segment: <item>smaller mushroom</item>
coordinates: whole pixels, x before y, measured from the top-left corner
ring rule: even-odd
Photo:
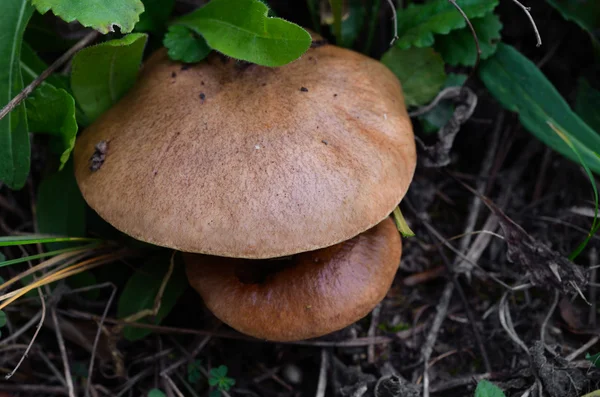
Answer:
[[[277,259],[253,260],[184,253],[187,275],[191,286],[199,292],[209,310],[218,318],[240,332],[262,339],[277,341],[288,341],[305,339],[323,335],[339,330],[367,315],[384,297],[391,285],[400,262],[401,252],[401,240],[394,223],[390,218],[386,218],[383,222],[351,239],[326,248]]]

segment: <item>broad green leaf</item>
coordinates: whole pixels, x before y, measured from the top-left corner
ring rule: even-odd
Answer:
[[[591,362],[595,367],[600,368],[600,353],[597,353],[593,355],[591,355],[588,353],[586,353],[585,359]]]
[[[44,84],[37,88],[26,101],[27,107],[27,115],[30,132],[48,134],[52,136],[51,146],[54,152],[60,155],[60,162],[59,169],[62,170],[68,159],[74,147],[78,128],[75,111],[75,100],[68,92],[63,89],[58,89],[49,84]]]
[[[579,163],[577,156],[561,137],[550,128],[549,123],[565,133],[568,138],[589,168],[600,175],[600,158],[593,152],[600,147],[600,135],[588,126],[577,114],[572,111],[566,102],[554,87],[533,63],[511,46],[500,44],[495,55],[482,63],[479,72],[480,77],[490,92],[506,109],[519,113],[520,121],[527,130],[547,145],[573,161]]]
[[[451,32],[447,35],[440,35],[435,38],[435,49],[440,52],[445,62],[454,66],[460,65],[467,66],[474,66],[477,59],[477,48],[470,28],[468,26]],[[474,19],[471,22],[477,35],[481,51],[481,60],[486,59],[493,55],[500,40],[500,32],[502,28],[502,24],[498,16],[492,12],[483,17]]]
[[[91,121],[95,119],[119,100],[134,84],[141,64],[143,52],[147,39],[147,34],[133,33],[122,38],[105,42],[95,46],[88,47],[77,53],[72,62],[71,87],[78,104]]]
[[[578,82],[577,96],[574,107],[575,112],[592,128],[598,133],[600,134],[600,91],[593,89],[587,80],[580,78]]]
[[[175,0],[142,0],[144,7],[144,11],[140,16],[139,21],[135,26],[135,31],[160,33],[164,31],[168,19],[175,4]]]
[[[465,27],[467,23],[462,16],[454,6],[447,0],[433,0],[423,4],[416,5],[412,2],[405,10],[398,10],[398,34],[399,38],[396,42],[397,46],[404,49],[411,47],[427,47],[433,45],[434,41],[434,34],[447,34],[453,30]],[[457,2],[470,20],[482,17],[491,12],[498,5],[498,0],[465,0]]]
[[[20,62],[24,84],[27,85],[37,78],[43,71],[47,69],[47,65],[25,41],[22,46]],[[63,89],[69,91],[68,81],[65,76],[53,74],[42,82],[42,85],[50,84],[57,88]]]
[[[299,26],[279,18],[268,18],[268,7],[258,0],[213,0],[207,4],[191,13],[180,18],[174,23],[184,25],[203,36],[210,47],[228,56],[261,65],[274,67],[289,63],[299,58],[311,46],[311,35]]]
[[[166,397],[166,396],[160,389],[154,388],[155,389],[151,389],[148,394],[147,397]]]
[[[492,383],[486,380],[480,380],[477,385],[475,392],[475,397],[505,397],[504,393],[499,387]]]
[[[51,11],[57,16],[67,22],[77,21],[85,27],[90,27],[104,34],[114,31],[114,26],[119,26],[122,33],[127,33],[132,31],[139,18],[140,14],[145,10],[141,0],[88,0],[84,1],[78,0],[31,0],[32,3],[41,14]]]
[[[211,48],[207,44],[203,37],[197,34],[186,26],[180,25],[174,25],[169,27],[168,33],[165,35],[163,43],[168,50],[168,54],[171,59],[188,63],[195,63],[200,61],[205,58],[211,52]]]
[[[20,64],[21,48],[23,34],[28,21],[33,11],[27,0],[6,0],[2,3],[0,15],[0,109],[9,103],[23,88],[23,83]],[[0,182],[5,183],[10,189],[19,189],[23,187],[29,173],[30,163],[30,148],[25,103],[22,102],[5,117],[0,120]]]
[[[407,106],[417,106],[425,104],[435,97],[446,80],[443,61],[440,55],[435,52],[432,48],[419,48],[401,49],[397,47],[392,47],[389,51],[384,54],[381,60],[398,78],[401,82]]]
[[[74,176],[73,163],[71,159],[66,165],[63,170],[51,174],[42,180],[38,188],[36,219],[39,232],[44,234],[70,236],[81,236],[85,235],[86,228],[85,219],[85,202],[78,187]],[[70,245],[58,244],[50,244],[50,249],[62,249]]]
[[[119,318],[124,318],[137,313],[145,309],[153,309],[154,301],[169,267],[170,254],[154,256],[132,275],[126,284],[119,299],[117,313]],[[174,268],[163,294],[158,315],[154,318],[145,318],[138,321],[144,323],[159,324],[175,305],[178,299],[185,290],[188,284],[182,264],[176,260]],[[132,341],[138,340],[152,333],[148,329],[126,326],[123,331],[125,339]]]
[[[558,10],[565,19],[576,23],[583,29],[590,33],[596,40],[600,40],[600,2],[597,0],[545,0],[551,5]]]

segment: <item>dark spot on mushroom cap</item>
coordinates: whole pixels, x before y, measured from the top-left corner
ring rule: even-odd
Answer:
[[[305,87],[301,87],[300,90],[302,92],[308,92],[308,88]]]
[[[319,40],[316,40],[312,41],[311,46],[311,48],[317,48],[325,45],[328,44],[327,40],[323,39]]]
[[[184,64],[181,66],[181,70],[183,71],[187,70],[192,66],[189,64]]]
[[[203,102],[206,98],[206,96],[202,91],[199,95],[200,98]]]
[[[174,78],[178,75],[176,73],[174,70],[171,74],[171,77]]]
[[[337,97],[339,95],[336,93],[332,96]]]

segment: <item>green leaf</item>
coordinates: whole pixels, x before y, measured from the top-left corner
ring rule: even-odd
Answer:
[[[600,134],[600,91],[593,89],[588,81],[583,78],[579,78],[578,84],[577,95],[574,108],[575,112],[592,128],[598,133]]]
[[[0,109],[9,103],[23,88],[23,83],[20,64],[21,48],[23,34],[28,21],[33,11],[27,0],[9,0],[3,2],[0,16]],[[29,173],[30,163],[30,148],[25,103],[23,102],[0,121],[0,182],[5,183],[10,189],[19,189],[23,187]]]
[[[565,19],[576,23],[583,29],[590,33],[596,40],[600,40],[600,35],[599,31],[600,27],[600,2],[597,0],[545,0],[551,5],[558,10]]]
[[[47,69],[47,65],[35,52],[28,44],[24,42],[21,51],[21,58],[20,62],[24,85],[28,85],[40,75],[43,71]],[[67,91],[71,91],[65,76],[53,74],[43,81],[42,85],[50,84],[57,88]]]
[[[441,100],[433,109],[421,116],[419,116],[419,120],[421,120],[423,129],[426,134],[436,132],[446,124],[451,118],[454,112],[454,105],[449,100]],[[462,86],[467,78],[468,75],[449,73],[442,89],[449,87]]]
[[[482,63],[479,72],[480,77],[490,92],[506,109],[519,113],[520,121],[527,130],[547,145],[573,161],[579,162],[577,156],[565,141],[550,128],[549,123],[564,132],[584,161],[591,170],[600,174],[600,158],[594,153],[593,149],[600,148],[600,135],[593,130],[578,116],[571,109],[555,88],[535,65],[511,46],[500,44],[495,55]]]
[[[169,267],[169,255],[158,255],[149,260],[131,276],[125,286],[119,299],[117,313],[120,319],[140,312],[145,309],[153,309],[154,301]],[[181,263],[175,260],[175,266],[164,291],[158,313],[155,318],[145,318],[139,321],[143,323],[159,324],[162,320],[172,309],[187,287],[187,279]],[[132,341],[138,340],[150,334],[151,330],[126,326],[123,331],[126,339]]]
[[[585,359],[591,362],[595,367],[600,368],[600,353],[597,353],[593,355],[591,355],[588,353],[586,353]]]
[[[486,380],[480,380],[477,385],[475,392],[475,397],[505,397],[504,392],[497,386],[490,382]]]
[[[455,66],[459,65],[468,66],[474,66],[477,58],[477,50],[473,36],[468,26],[451,32],[447,35],[443,35],[437,36],[434,48],[439,51],[446,63]],[[483,17],[474,19],[471,22],[478,37],[481,51],[481,59],[487,59],[495,53],[497,45],[500,40],[500,32],[502,28],[502,24],[498,16],[492,12]]]
[[[60,155],[60,164],[59,169],[63,169],[74,147],[78,127],[76,119],[75,100],[68,92],[63,89],[56,89],[53,85],[45,84],[37,88],[27,100],[27,115],[30,132],[47,134],[52,135],[54,139],[51,143],[51,146],[56,153]]]
[[[78,0],[31,0],[32,3],[41,14],[44,14],[50,10],[57,16],[67,22],[77,21],[84,26],[93,28],[104,34],[114,31],[114,26],[119,26],[122,33],[127,33],[132,31],[141,13],[145,10],[141,0],[88,0],[84,1]]]
[[[466,26],[465,20],[455,7],[447,0],[433,0],[423,4],[410,4],[405,10],[398,10],[398,34],[399,38],[396,42],[397,46],[404,49],[411,47],[427,47],[433,45],[434,41],[434,34],[448,34],[451,30],[462,28]],[[498,5],[498,0],[464,0],[459,2],[461,8],[470,20],[482,17],[491,12]]]
[[[195,63],[200,61],[205,58],[211,51],[211,49],[206,42],[203,37],[197,34],[186,26],[180,25],[174,25],[169,27],[168,33],[165,36],[163,43],[168,50],[168,54],[171,59],[188,63]]]
[[[165,26],[175,4],[175,0],[142,0],[144,7],[144,11],[140,16],[139,22],[135,26],[135,31],[150,32],[159,33],[164,31]]]
[[[166,396],[160,389],[154,388],[155,389],[151,389],[148,394],[147,397],[166,397]]]
[[[38,189],[36,219],[39,232],[44,234],[70,236],[84,236],[86,229],[85,217],[86,205],[75,180],[73,166],[73,162],[71,159],[62,170],[54,173],[43,179],[40,184]],[[52,243],[48,246],[52,250],[59,250],[70,246],[69,244]]]
[[[189,363],[188,362],[187,371],[187,379],[190,384],[194,385],[198,384],[201,378],[201,365],[202,361],[200,360],[195,360]]]
[[[0,327],[4,327],[6,325],[7,321],[7,317],[5,312],[1,310],[0,311]]]
[[[221,397],[222,395],[220,391],[221,390],[215,389],[210,392],[209,397]]]
[[[119,39],[108,41],[95,46],[88,47],[77,53],[72,62],[71,87],[78,103],[84,112],[92,121],[117,102],[134,84],[141,64],[143,52],[147,39],[147,34],[135,33]]]
[[[407,106],[418,106],[427,103],[436,96],[446,79],[443,60],[440,55],[431,48],[419,48],[401,49],[397,47],[392,47],[389,51],[384,54],[381,60],[398,78],[401,82]]]
[[[342,0],[328,0],[330,5],[333,18],[334,35],[340,42],[340,44],[343,43],[342,25],[342,21],[343,7]]]
[[[178,19],[175,23],[184,25],[203,36],[210,47],[230,57],[266,66],[280,66],[291,62],[299,58],[311,46],[311,35],[299,26],[279,18],[268,18],[268,6],[257,0],[212,0],[211,2],[193,12]]]

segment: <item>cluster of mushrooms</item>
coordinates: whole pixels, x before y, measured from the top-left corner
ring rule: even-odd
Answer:
[[[76,178],[87,203],[105,220],[123,232],[142,241],[184,252],[183,256],[190,285],[200,293],[208,309],[229,326],[245,334],[272,341],[300,340],[324,335],[343,328],[367,315],[386,295],[400,263],[402,247],[400,236],[390,215],[406,193],[416,166],[416,153],[411,122],[407,115],[400,83],[384,65],[364,55],[328,44],[314,45],[301,59],[282,67],[272,68],[236,62],[214,53],[194,66],[170,61],[164,48],[154,53],[145,64],[134,88],[79,136],[74,153]]]

